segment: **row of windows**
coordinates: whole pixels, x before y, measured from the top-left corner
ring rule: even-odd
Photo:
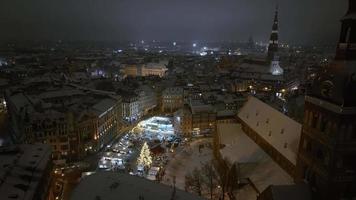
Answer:
[[[304,125],[317,130],[323,133],[330,135],[334,133],[340,133],[341,138],[343,138],[346,140],[352,139],[356,139],[356,132],[355,125],[351,123],[343,122],[339,123],[334,119],[333,119],[326,115],[320,113],[306,110],[305,113],[304,121]]]

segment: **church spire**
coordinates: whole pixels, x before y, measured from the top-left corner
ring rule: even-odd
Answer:
[[[354,0],[349,0],[349,8],[347,14],[355,14],[356,12],[356,1]]]
[[[349,8],[345,16],[341,19],[341,23],[342,23],[340,36],[339,43],[337,48],[336,57],[337,60],[356,60],[356,0],[349,0]]]
[[[275,55],[278,51],[278,6],[277,4],[274,19],[274,21],[272,27],[272,32],[271,32],[269,44],[268,49],[268,59],[270,60],[274,59]]]

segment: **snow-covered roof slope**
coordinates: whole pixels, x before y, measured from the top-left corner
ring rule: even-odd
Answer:
[[[265,103],[254,97],[250,96],[247,101],[238,114],[238,117],[272,146],[282,154],[286,158],[295,165],[296,161],[300,137],[302,128],[301,124],[288,117],[282,113],[270,106]]]
[[[220,152],[223,158],[227,158],[231,163],[237,162],[238,163],[255,163],[259,161],[261,157],[264,157],[265,155],[264,151],[252,140],[244,133],[241,127],[241,124],[233,123],[235,124],[217,124],[217,133],[219,134],[220,144],[224,145],[224,148],[221,149]]]
[[[263,191],[270,185],[288,185],[293,183],[293,178],[286,172],[268,155],[250,138],[245,134],[241,127],[241,125],[236,123],[237,124],[220,124],[217,126],[217,130],[221,144],[225,145],[220,151],[222,157],[228,160],[232,163],[237,163],[239,167],[240,177],[243,178],[249,178],[253,182],[255,186],[259,191]]]
[[[139,177],[121,173],[113,172],[99,172],[92,175],[85,177],[74,190],[70,199],[73,200],[93,199],[110,200],[138,200],[140,196],[145,200],[168,200],[172,199],[173,188],[168,186],[147,180]],[[176,189],[175,198],[173,199],[190,200],[203,200],[204,198]]]

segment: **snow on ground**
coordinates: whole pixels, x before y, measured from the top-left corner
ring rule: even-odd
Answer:
[[[257,195],[258,195],[256,191],[255,191],[251,185],[246,185],[244,186],[237,191],[236,190],[235,195],[236,199],[251,200],[255,200],[257,199]]]
[[[195,168],[200,168],[201,164],[209,161],[213,159],[213,154],[211,148],[206,146],[201,149],[201,153],[199,153],[199,145],[204,144],[212,144],[212,138],[203,138],[194,141],[188,144],[190,145],[183,147],[179,147],[176,152],[174,156],[172,155],[170,160],[167,165],[165,171],[165,175],[162,181],[163,184],[169,185],[173,185],[173,177],[176,176],[176,187],[180,189],[184,190],[185,186],[185,175],[190,172]]]

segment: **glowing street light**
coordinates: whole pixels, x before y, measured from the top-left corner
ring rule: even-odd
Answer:
[[[196,47],[198,45],[195,43],[193,43],[193,47]]]
[[[173,42],[173,46],[176,46],[177,43],[175,42]]]

